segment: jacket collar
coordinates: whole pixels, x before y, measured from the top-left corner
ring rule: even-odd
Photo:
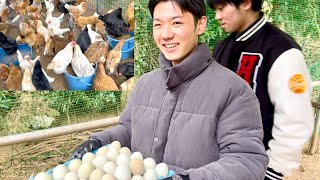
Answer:
[[[261,18],[259,19],[245,30],[245,31],[240,34],[236,36],[235,41],[245,41],[251,37],[260,29],[266,24],[266,20],[262,12],[261,14]]]
[[[159,58],[160,65],[161,69],[165,72],[166,81],[165,82],[168,90],[175,87],[187,81],[192,79],[202,72],[213,60],[213,58],[211,58],[211,54],[210,50],[206,44],[199,44],[188,57],[183,60],[180,64],[173,66],[172,66],[171,62],[167,60],[163,54],[164,53],[160,53]]]

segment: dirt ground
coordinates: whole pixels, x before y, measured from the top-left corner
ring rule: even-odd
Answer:
[[[67,83],[65,79],[64,74],[57,75],[51,70],[47,70],[47,66],[52,60],[54,56],[43,55],[43,52],[37,52],[34,48],[33,50],[33,59],[39,55],[40,57],[42,68],[46,71],[49,76],[55,78],[55,81],[50,84],[52,86],[53,90],[68,90]],[[10,37],[14,39],[16,39],[17,36],[19,32],[19,29],[14,27],[10,27],[5,35]],[[115,75],[111,76],[115,81],[118,86],[118,87],[127,79],[123,76],[113,76]],[[60,46],[69,42],[68,38],[67,40],[68,33],[64,33],[64,39],[59,38],[55,35],[55,39],[58,39],[61,44]],[[61,28],[65,28],[67,27],[66,22],[66,16],[64,16],[64,20],[61,24]],[[72,69],[70,64],[67,69],[67,72],[72,75],[75,75]],[[57,10],[53,11],[53,16],[56,17],[60,15],[62,13]],[[0,82],[0,90],[5,90],[4,83],[1,79]],[[76,28],[76,38],[79,35],[81,30],[77,27]],[[133,57],[131,57],[124,61],[119,62],[123,63],[127,61],[133,61]],[[42,16],[40,19],[43,22],[45,22],[45,17]],[[57,48],[57,52],[63,48],[65,47],[55,47]],[[43,14],[47,14],[45,12],[45,8],[43,8]],[[91,15],[93,14],[87,13],[87,15]]]

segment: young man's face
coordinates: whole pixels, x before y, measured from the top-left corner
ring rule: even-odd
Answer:
[[[206,17],[203,16],[198,22],[195,26],[195,21],[193,15],[189,12],[182,12],[181,8],[173,1],[160,1],[156,6],[154,10],[153,17],[153,33],[154,39],[158,47],[167,59],[172,62],[173,65],[179,64],[181,62],[187,57],[198,44],[198,35],[202,34],[205,28],[206,24]]]
[[[242,10],[241,3],[238,9],[234,4],[227,4],[225,5],[219,5],[215,6],[215,13],[216,11],[215,19],[219,21],[220,23],[221,28],[226,32],[229,33],[235,33],[233,32],[239,33],[246,29],[247,25],[246,24],[246,17],[244,11]]]

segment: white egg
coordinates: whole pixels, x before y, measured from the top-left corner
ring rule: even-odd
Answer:
[[[114,176],[109,174],[105,174],[101,179],[102,180],[117,180]]]
[[[132,176],[131,180],[143,180],[143,177],[139,175],[136,175]]]
[[[108,159],[108,160],[116,162],[116,160],[119,154],[119,151],[116,149],[112,147],[110,147],[106,155]]]
[[[168,175],[169,170],[167,164],[163,163],[160,163],[156,165],[155,171],[156,171],[159,178],[162,177],[167,177]]]
[[[102,169],[104,164],[108,161],[107,157],[104,155],[99,155],[97,156],[93,159],[92,164],[96,167],[94,168],[98,168]]]
[[[131,173],[128,167],[129,166],[123,165],[121,165],[117,167],[115,171],[114,176],[120,180],[131,180]]]
[[[97,156],[100,155],[106,155],[108,151],[109,148],[105,146],[102,147],[101,147],[97,150],[96,154]]]
[[[79,159],[74,159],[72,160],[71,160],[68,166],[69,171],[71,171],[77,173],[77,172],[79,168],[82,163],[83,162]]]
[[[157,180],[158,178],[158,176],[155,170],[156,169],[150,169],[146,170],[146,171],[143,176],[143,179],[146,180]]]
[[[79,180],[77,173],[73,172],[68,172],[64,178],[64,180]]]
[[[130,157],[131,160],[135,158],[141,159],[143,162],[143,155],[139,152],[134,152]]]
[[[78,177],[81,179],[88,179],[95,168],[94,167],[91,163],[82,163],[78,170]]]
[[[38,173],[35,177],[34,180],[53,180],[53,179],[48,173],[44,172],[42,172]]]
[[[85,163],[85,162],[92,163],[92,162],[95,157],[95,156],[92,152],[88,152],[84,154],[82,158],[82,162]]]
[[[155,163],[154,159],[149,157],[149,158],[144,159],[143,162],[144,166],[146,170],[152,168],[150,169],[155,169],[156,165],[156,161]]]
[[[91,174],[89,178],[89,180],[99,180],[104,176],[105,172],[101,169],[95,169]]]
[[[116,163],[112,161],[109,161],[105,163],[103,167],[103,170],[107,173],[111,175],[114,175],[114,173],[117,167]]]
[[[112,147],[118,150],[118,151],[121,149],[121,145],[119,141],[113,141],[110,145],[110,147]]]
[[[120,154],[117,158],[116,163],[119,167],[119,165],[124,165],[128,166],[128,165],[130,161],[129,155],[128,157],[126,154]]]
[[[56,166],[53,171],[52,175],[54,180],[63,180],[65,176],[69,171],[67,167],[65,165],[61,164],[60,164]]]
[[[131,156],[131,150],[127,147],[122,147],[119,151],[120,154],[125,154],[129,156]]]

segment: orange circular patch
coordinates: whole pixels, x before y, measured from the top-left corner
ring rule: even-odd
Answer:
[[[288,84],[289,86],[289,88],[292,92],[297,94],[302,93],[306,91],[306,83],[304,78],[302,74],[297,74],[293,75],[290,79]]]

